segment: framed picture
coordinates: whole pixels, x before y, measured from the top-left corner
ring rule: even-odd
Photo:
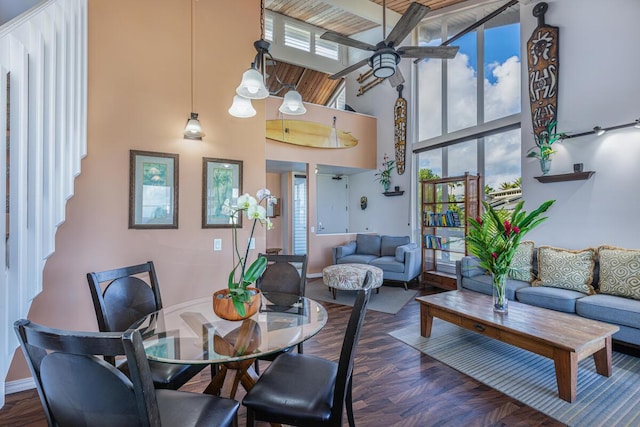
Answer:
[[[130,183],[129,206],[129,229],[165,229],[178,228],[178,165],[179,155],[144,151],[130,150]]]
[[[233,208],[237,207],[237,202],[238,198],[242,193],[242,161],[224,159],[208,158],[203,158],[203,177],[202,210],[202,228],[229,228],[233,227],[233,221],[236,221],[238,227],[242,227],[242,215],[235,218],[228,215],[228,212],[222,207],[226,204]]]

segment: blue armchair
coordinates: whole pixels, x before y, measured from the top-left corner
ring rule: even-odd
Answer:
[[[355,240],[344,245],[333,247],[333,264],[357,263],[375,266],[383,270],[383,280],[402,281],[406,290],[407,283],[419,276],[421,265],[421,255],[419,245],[410,242],[409,236],[382,236],[375,234],[358,234]]]

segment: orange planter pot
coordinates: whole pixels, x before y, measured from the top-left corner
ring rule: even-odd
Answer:
[[[240,316],[237,311],[232,300],[229,296],[229,289],[225,289],[218,291],[213,294],[213,309],[215,314],[222,319],[233,321],[246,319],[257,313],[260,307],[261,301],[260,289],[249,287],[248,290],[252,290],[256,292],[256,294],[252,296],[249,302],[244,303],[246,312],[245,316]],[[222,298],[217,296],[222,294]]]

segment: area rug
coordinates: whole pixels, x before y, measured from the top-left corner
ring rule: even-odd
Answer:
[[[589,357],[579,363],[577,398],[572,404],[558,398],[553,361],[529,352],[460,328],[435,317],[430,338],[421,337],[418,323],[389,333],[395,338],[471,377],[569,426],[640,426],[640,359],[613,351],[613,375],[609,379],[595,373],[593,358]]]
[[[411,290],[406,290],[402,287],[389,286],[383,285],[380,289],[379,293],[373,290],[368,304],[367,309],[391,314],[395,314],[409,302],[415,298],[417,291]],[[355,300],[356,292],[337,290],[336,300],[333,299],[330,289],[319,280],[308,281],[305,290],[305,296],[315,300],[329,302],[344,305],[353,306]]]

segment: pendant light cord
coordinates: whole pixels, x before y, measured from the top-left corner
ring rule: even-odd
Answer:
[[[195,9],[194,5],[196,0],[191,0],[190,27],[191,32],[190,37],[191,50],[190,54],[191,58],[191,80],[190,84],[191,98],[191,112],[194,112],[194,95],[195,65],[194,67],[195,59]]]
[[[260,7],[260,39],[264,41],[265,29],[265,9],[264,0],[261,0]]]

